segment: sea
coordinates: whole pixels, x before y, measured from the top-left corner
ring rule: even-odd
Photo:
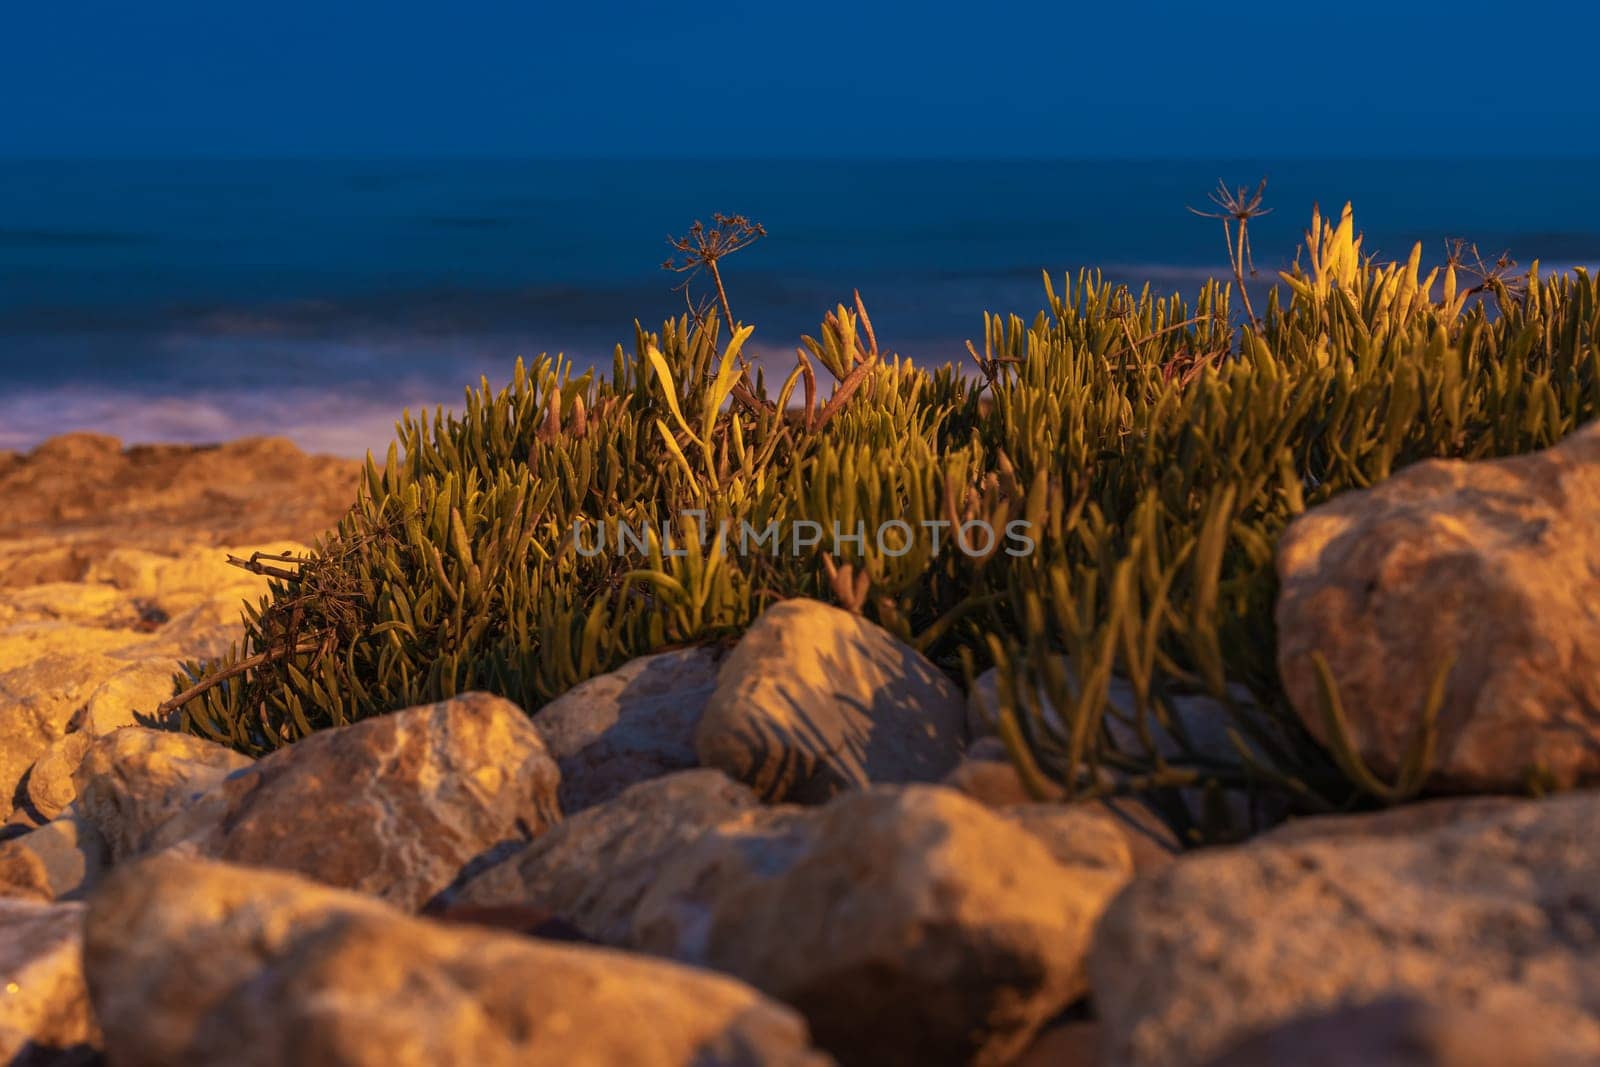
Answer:
[[[308,450],[353,455],[386,448],[401,410],[459,405],[465,386],[508,380],[516,358],[563,352],[579,364],[609,368],[614,347],[686,309],[681,276],[662,270],[670,238],[718,212],[759,220],[768,235],[722,263],[735,315],[757,326],[752,346],[780,363],[831,307],[861,292],[883,347],[926,364],[961,359],[968,339],[981,341],[984,311],[1031,317],[1045,305],[1041,278],[1095,266],[1114,279],[1187,294],[1229,270],[1220,221],[1198,216],[1218,182],[1252,188],[1265,177],[1268,214],[1251,223],[1253,258],[1261,280],[1292,263],[1315,204],[1334,214],[1350,200],[1369,252],[1402,259],[1419,240],[1430,263],[1442,261],[1451,238],[1552,271],[1600,264],[1600,183],[1595,160],[1005,160],[862,161],[468,160],[126,160],[0,161],[0,449],[24,449],[65,430],[94,430],[136,442],[206,442],[259,434],[286,435]],[[700,278],[687,296],[709,295]]]

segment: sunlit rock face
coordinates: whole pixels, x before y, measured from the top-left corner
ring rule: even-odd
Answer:
[[[100,1031],[91,1009],[83,975],[81,946],[84,905],[80,903],[59,904],[0,899],[0,1061],[7,1063],[91,1063],[100,1044]]]
[[[696,647],[637,658],[612,671],[581,683],[539,710],[533,719],[561,768],[561,806],[569,815],[616,796],[635,783],[697,766],[694,735],[708,700],[716,687],[721,658],[716,649]]]
[[[704,768],[647,782],[575,816],[463,888],[462,900],[481,906],[534,905],[552,910],[594,939],[728,972],[802,1010],[821,1044],[848,1063],[1003,1062],[1022,1048],[1041,1025],[1085,991],[1084,957],[1098,913],[1130,876],[1133,859],[1120,827],[1099,813],[1062,806],[1027,805],[996,813],[952,789],[917,785],[846,791],[822,806],[761,805],[750,789]]]
[[[78,581],[112,549],[137,549],[161,556],[174,556],[191,547],[310,541],[333,526],[353,501],[360,467],[355,461],[305,454],[288,441],[271,438],[242,439],[215,446],[143,445],[125,449],[116,438],[78,432],[54,438],[0,466],[0,588]]]
[[[228,554],[249,557],[255,546],[191,547],[174,556],[137,549],[116,549],[90,564],[81,580],[0,589],[0,813],[36,825],[56,816],[71,799],[70,780],[87,739],[153,715],[174,690],[174,677],[182,662],[216,659],[242,639],[241,604],[266,592],[267,578],[227,564]],[[275,552],[305,552],[305,545],[281,542],[262,547]],[[43,758],[37,781],[23,781],[31,767]]]
[[[638,1064],[651,1067],[739,1064],[754,1067],[825,1067],[830,1059],[812,1049],[801,1017],[735,980],[663,961],[414,918],[367,896],[329,888],[286,873],[162,857],[125,867],[94,900],[87,919],[83,957],[95,1010],[119,1063],[140,1067],[180,1063],[276,1066],[316,1063],[422,1066],[447,1063],[501,1065]]]
[[[939,780],[957,764],[966,742],[965,705],[961,691],[930,662],[879,627],[855,615],[814,600],[794,599],[770,607],[745,633],[721,667],[717,685],[697,729],[696,748],[702,765],[715,767],[748,784],[765,800],[818,803],[844,790],[872,784]]]
[[[449,885],[469,863],[500,847],[534,838],[559,820],[559,771],[526,714],[513,703],[485,694],[471,692],[447,701],[392,713],[312,735],[227,777],[180,815],[162,825],[149,845],[237,863],[293,871],[330,885],[359,890],[414,911]]]
[[[69,433],[0,464],[0,696],[0,821],[12,816],[23,826],[39,825],[61,813],[79,741],[60,744],[71,733],[101,734],[134,722],[136,713],[150,714],[171,694],[179,661],[215,659],[241,638],[240,605],[266,592],[267,578],[227,564],[229,554],[298,553],[338,519],[354,498],[359,465],[349,461],[307,456],[286,441],[252,438],[214,447],[144,446],[125,449],[113,437]],[[23,781],[30,767],[48,752],[51,756],[35,784]]]
[[[1286,689],[1306,727],[1324,743],[1330,738],[1313,657],[1324,656],[1348,722],[1353,748],[1383,778],[1392,780],[1415,742],[1434,681],[1445,671],[1430,785],[1468,791],[1520,790],[1533,782],[1564,787],[1600,778],[1600,422],[1543,452],[1484,462],[1432,461],[1415,464],[1369,490],[1345,493],[1292,522],[1279,543],[1277,567],[1282,589],[1276,611],[1279,667]]]
[[[1413,813],[1321,819],[1301,831],[1292,826],[1246,846],[1197,853],[1131,885],[1103,915],[1089,966],[1109,1062],[1139,1067],[1176,1067],[1206,1060],[1257,1033],[1338,1008],[1401,995],[1446,1012],[1488,1012],[1559,1040],[1563,1063],[1595,1062],[1600,1056],[1600,863],[1593,836],[1600,796],[1588,791],[1537,802],[1448,802]]]

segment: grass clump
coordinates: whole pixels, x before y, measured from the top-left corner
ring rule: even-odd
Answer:
[[[1466,287],[1455,264],[1422,276],[1419,250],[1403,265],[1363,257],[1348,209],[1337,223],[1314,218],[1305,268],[1297,264],[1266,297],[1263,315],[1235,320],[1231,285],[1208,284],[1193,302],[1112,284],[1090,271],[1046,288],[1047,307],[1030,322],[987,315],[977,375],[922,367],[882,352],[863,306],[835,308],[780,382],[751,369],[742,352],[751,328],[726,329],[727,299],[717,275],[720,308],[667,323],[616,352],[610,376],[581,373],[560,358],[521,363],[508,387],[469,389],[462,411],[406,416],[382,466],[369,460],[357,504],[308,559],[296,562],[248,614],[244,645],[218,664],[189,664],[175,708],[183,729],[256,755],[322,729],[469,689],[492,689],[533,710],[578,682],[655,649],[732,638],[777,597],[820,596],[868,616],[956,673],[999,667],[1000,730],[1027,782],[1074,795],[1138,788],[1169,799],[1181,788],[1239,786],[1312,811],[1405,792],[1313,743],[1289,707],[1275,670],[1273,550],[1280,531],[1301,511],[1427,457],[1495,457],[1548,446],[1600,412],[1600,292],[1588,274],[1510,281],[1497,271]],[[825,532],[903,521],[915,531],[976,520],[1029,523],[1037,551],[933,552],[926,539],[848,542],[738,554],[735,540],[697,537],[698,529],[816,525]],[[1221,755],[1190,743],[1174,702],[1185,693],[1207,693],[1228,708],[1233,751]],[[645,531],[639,552],[587,554],[573,527]],[[1107,700],[1113,677],[1128,681],[1136,707],[1118,709]],[[1177,754],[1153,741],[1160,731],[1178,740]],[[1227,831],[1186,824],[1197,837]]]

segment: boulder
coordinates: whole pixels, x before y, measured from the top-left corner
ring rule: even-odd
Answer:
[[[0,642],[0,818],[9,817],[18,801],[27,802],[26,791],[17,789],[32,765],[57,741],[66,735],[69,722],[101,678],[114,674],[121,664],[93,648],[70,650],[75,628],[61,627],[64,632],[41,641],[43,635],[7,633]],[[23,660],[7,670],[4,660]]]
[[[54,900],[57,895],[51,884],[51,877],[43,859],[36,851],[22,846],[17,838],[0,843],[0,898],[31,900],[46,902]]]
[[[1126,846],[1100,832],[1089,839],[1106,850],[1083,865],[1064,866],[1054,856],[1061,851],[950,789],[911,785],[847,792],[821,808],[749,808],[668,857],[634,912],[630,942],[635,947],[730,973],[802,1010],[820,1044],[848,1064],[1002,1063],[1022,1049],[1041,1025],[1085,991],[1084,957],[1098,912],[1129,877]]]
[[[986,805],[996,807],[1046,800],[1064,800],[1065,792],[1053,782],[1046,783],[1049,788],[1044,796],[1036,797],[1029,791],[1016,770],[1002,741],[997,736],[984,736],[969,745],[961,760],[942,780],[941,784],[957,789]]]
[[[77,796],[73,778],[89,745],[90,738],[82,733],[68,733],[51,744],[29,770],[22,783],[22,792],[29,816],[42,824],[58,817]]]
[[[52,1063],[69,1064],[98,1062],[100,1035],[87,996],[81,958],[81,934],[85,905],[77,903],[56,904],[0,899],[0,1061],[9,1064]]]
[[[1107,911],[1100,924],[1089,966],[1109,1062],[1135,1067],[1187,1064],[1215,1056],[1254,1033],[1305,1015],[1392,996],[1412,997],[1442,1009],[1520,1016],[1564,1036],[1587,1057],[1600,1058],[1600,851],[1594,847],[1593,828],[1600,817],[1600,795],[1577,793],[1407,833],[1378,817],[1371,835],[1350,824],[1339,833],[1193,854],[1131,885]]]
[[[560,806],[568,816],[615,796],[635,783],[699,765],[694,742],[696,726],[717,683],[718,655],[714,649],[695,647],[634,659],[615,671],[585,681],[541,709],[533,718],[561,772]]]
[[[1329,740],[1312,655],[1324,655],[1344,709],[1354,750],[1380,777],[1393,778],[1418,735],[1430,688],[1447,665],[1430,786],[1466,791],[1518,791],[1532,780],[1563,787],[1600,778],[1600,507],[1600,423],[1593,423],[1547,451],[1492,461],[1431,461],[1415,464],[1368,490],[1345,493],[1295,519],[1278,543],[1277,566],[1281,589],[1276,611],[1279,669],[1288,695],[1307,728],[1324,744]]]
[[[1050,804],[1038,803],[1027,791],[998,738],[989,736],[973,743],[960,763],[942,782],[1004,815],[1023,806],[1044,809],[1057,808],[1062,797],[1058,790],[1054,793]],[[1115,823],[1127,844],[1135,873],[1146,873],[1170,862],[1185,847],[1177,834],[1141,798],[1114,796],[1078,802],[1076,807],[1100,814]]]
[[[1367,838],[1409,836],[1505,814],[1523,805],[1526,800],[1505,796],[1465,796],[1433,798],[1368,813],[1315,815],[1297,818],[1272,829],[1256,840],[1261,843],[1282,844],[1340,838]]]
[[[759,804],[751,789],[712,769],[696,769],[640,783],[614,799],[571,816],[507,860],[468,880],[450,903],[480,907],[528,905],[559,915],[599,943],[623,946],[632,944],[633,914],[669,859],[692,845],[707,831]]]
[[[1095,1022],[1081,1019],[1056,1025],[1044,1031],[1010,1067],[1096,1067],[1101,1061],[1099,1057],[1099,1025]]]
[[[252,759],[228,748],[191,735],[137,727],[125,727],[87,743],[75,777],[76,809],[79,819],[93,825],[106,845],[110,862],[122,862],[147,850],[158,830],[172,817],[184,811],[234,772],[251,765]]]
[[[172,677],[181,661],[216,658],[241,638],[241,602],[265,591],[267,579],[227,564],[227,554],[250,555],[252,548],[219,549],[192,547],[173,556],[132,549],[111,550],[84,565],[84,581],[9,586],[0,579],[0,820],[9,816],[17,802],[30,826],[54,816],[29,811],[30,789],[17,789],[32,765],[72,733],[100,734],[135,721],[135,712],[150,713],[172,693]],[[71,741],[50,756],[51,764],[40,776],[42,796],[52,803],[50,789],[69,780],[71,747],[82,742]],[[5,542],[0,540],[0,574],[4,571]],[[267,547],[297,551],[304,546],[279,544]]]
[[[1117,821],[1098,805],[1088,803],[1073,805],[1050,803],[1010,805],[993,811],[1044,845],[1058,864],[1073,869],[1102,869],[1124,880],[1136,867],[1128,838]]]
[[[250,438],[209,446],[142,445],[126,449],[114,438],[76,433],[52,440],[0,467],[0,498],[8,503],[0,517],[0,588],[16,588],[57,581],[75,582],[110,550],[133,547],[167,555],[198,544],[206,547],[288,541],[309,542],[336,523],[354,499],[361,469],[359,461],[307,455],[282,439]]]
[[[481,908],[525,907],[562,917],[591,938],[731,973],[803,1011],[821,1045],[847,1063],[1001,1063],[1024,1047],[1038,1028],[1085,991],[1084,956],[1097,913],[1131,875],[1129,850],[1116,827],[1096,812],[1038,805],[996,814],[950,789],[916,785],[847,792],[821,806],[761,805],[749,789],[704,768],[645,782],[568,820],[513,858],[464,885],[459,902]]]
[[[809,1048],[804,1024],[794,1013],[733,980],[603,949],[554,943],[409,917],[373,899],[320,886],[287,874],[162,856],[120,869],[92,902],[85,929],[84,964],[95,1009],[119,1064],[140,1067],[178,1063],[245,1067],[328,1063],[408,1066],[437,1064],[683,1067],[710,1065],[821,1067],[828,1060]]]
[[[725,662],[696,732],[698,760],[752,786],[763,800],[819,803],[840,792],[876,784],[938,781],[958,763],[966,741],[965,710],[959,689],[923,656],[865,619],[813,600],[794,599],[770,607],[741,638]]]
[[[1305,1067],[1570,1067],[1592,1062],[1582,1049],[1572,1047],[1559,1032],[1540,1026],[1537,1017],[1458,1007],[1433,1006],[1415,997],[1391,996],[1296,1017],[1247,1038],[1207,1063],[1206,1067],[1279,1067],[1285,1063]]]
[[[93,887],[110,861],[109,850],[94,826],[79,817],[75,809],[69,808],[63,816],[29,833],[0,843],[0,895],[49,900],[74,900],[83,898]]]
[[[157,708],[174,694],[174,678],[178,672],[178,659],[160,655],[131,663],[104,680],[90,693],[81,711],[74,720],[74,727],[91,736],[103,735],[125,726],[137,725],[141,716],[152,719]],[[238,625],[216,630],[218,640],[237,641],[240,636]],[[191,614],[176,625],[194,620]],[[204,642],[190,642],[191,648]]]
[[[561,818],[557,798],[559,771],[527,716],[513,703],[482,693],[469,693],[442,702],[368,719],[342,728],[319,731],[228,776],[154,834],[149,847],[175,846],[192,855],[293,871],[336,887],[358,889],[413,911],[451,883],[469,863],[507,845],[532,839]]]

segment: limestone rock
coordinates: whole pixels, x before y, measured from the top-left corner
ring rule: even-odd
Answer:
[[[468,693],[447,701],[401,711],[314,734],[231,775],[156,832],[150,847],[178,845],[188,853],[242,864],[291,870],[334,886],[362,890],[414,911],[453,881],[468,863],[500,846],[533,838],[560,819],[557,797],[559,771],[529,719],[516,705],[483,693]]]
[[[820,1044],[848,1063],[1001,1063],[1021,1049],[1036,1029],[1085,990],[1083,958],[1097,913],[1130,875],[1129,849],[1116,827],[1098,812],[1043,806],[995,814],[952,790],[917,785],[845,792],[822,806],[760,805],[751,790],[703,768],[648,781],[573,817],[509,860],[465,884],[457,903],[483,908],[520,906],[563,917],[591,938],[729,972],[804,1012]]]
[[[1098,1055],[1099,1041],[1099,1024],[1093,1021],[1077,1020],[1054,1026],[1044,1031],[1010,1067],[1096,1067],[1101,1062]]]
[[[29,454],[0,466],[0,497],[7,505],[0,513],[0,587],[21,587],[47,582],[81,580],[86,569],[112,548],[137,548],[166,555],[192,545],[219,546],[281,541],[309,542],[335,524],[354,499],[361,467],[357,461],[306,455],[286,440],[261,438],[243,439],[215,446],[146,445],[124,450],[118,440],[100,435],[72,434],[45,442]]]
[[[84,904],[50,904],[0,899],[0,1063],[91,1063],[100,1039],[85,987],[80,951]]]
[[[960,763],[942,783],[1006,815],[1022,806],[1047,810],[1061,807],[1059,790],[1051,797],[1052,803],[1039,803],[1028,793],[997,737],[986,737],[972,744]],[[1127,844],[1135,872],[1142,874],[1170,863],[1185,847],[1178,836],[1150,807],[1137,797],[1107,797],[1101,799],[1081,802],[1075,807],[1094,811],[1115,823]],[[1023,819],[1024,828],[1034,829]]]
[[[47,900],[80,900],[91,890],[110,861],[109,850],[93,825],[80,818],[70,807],[66,813],[46,825],[21,836],[0,843],[0,895]]]
[[[107,845],[110,862],[122,862],[147,850],[159,828],[223,781],[231,773],[251,765],[252,759],[228,748],[190,735],[137,727],[125,727],[88,743],[76,776],[78,818],[93,825]]]
[[[991,807],[1029,803],[1039,800],[1060,800],[1065,793],[1053,784],[1047,796],[1036,798],[1029,792],[1011,761],[1002,741],[997,736],[984,736],[969,745],[961,760],[944,778],[941,784],[954,788]]]
[[[88,736],[81,733],[69,733],[51,744],[28,771],[23,783],[26,802],[33,816],[43,823],[55,818],[77,797],[73,777],[89,744]]]
[[[585,681],[540,710],[533,719],[561,770],[561,810],[570,815],[616,795],[638,782],[698,765],[694,744],[695,729],[718,680],[717,652],[707,648],[689,648],[635,659],[613,672]]]
[[[955,766],[965,744],[965,711],[959,689],[925,658],[868,621],[814,600],[794,599],[772,606],[751,626],[722,665],[719,679],[696,732],[696,747],[702,765],[717,768],[752,786],[764,800],[818,803],[841,791],[878,783],[937,781]]]
[[[1043,844],[1058,864],[1073,869],[1100,869],[1119,879],[1126,879],[1135,868],[1132,850],[1126,836],[1117,822],[1098,806],[1089,804],[1075,805],[1048,803],[1010,805],[996,810],[996,814],[1012,823]]]
[[[695,844],[666,858],[658,877],[635,911],[631,941],[634,947],[726,971],[801,1010],[820,1044],[848,1064],[1004,1063],[1023,1048],[1042,1024],[1085,991],[1084,956],[1099,911],[1128,878],[1126,846],[1097,833],[1107,852],[1083,865],[1063,866],[1041,840],[952,790],[927,785],[846,792],[821,808],[752,808],[703,834]]]
[[[181,1063],[256,1067],[324,1063],[403,1067],[439,1064],[683,1067],[710,1065],[820,1067],[828,1061],[808,1047],[805,1026],[794,1013],[729,979],[602,949],[558,944],[408,917],[372,899],[326,888],[280,873],[158,856],[119,871],[92,903],[86,926],[84,960],[94,1006],[120,1065],[142,1067]]]
[[[1369,490],[1345,493],[1295,520],[1280,540],[1276,564],[1282,588],[1276,611],[1280,673],[1295,708],[1313,735],[1327,741],[1311,656],[1323,653],[1338,688],[1356,751],[1380,775],[1392,778],[1413,740],[1436,672],[1451,661],[1439,720],[1433,785],[1480,791],[1520,790],[1532,774],[1562,787],[1600,778],[1600,518],[1600,422],[1544,452],[1484,462],[1432,461],[1415,464]]]
[[[129,664],[99,684],[90,694],[76,722],[77,728],[89,735],[102,735],[125,726],[136,725],[141,714],[150,718],[159,706],[174,694],[173,678],[177,674],[178,660],[161,655]],[[223,634],[228,640],[237,640],[240,634],[236,625]],[[191,648],[200,642],[190,642]]]
[[[1358,837],[1363,838],[1408,836],[1494,817],[1511,812],[1524,804],[1525,800],[1504,796],[1466,796],[1435,798],[1368,813],[1320,815],[1295,819],[1271,830],[1257,839],[1260,843],[1286,844],[1317,840]]]
[[[1299,1016],[1394,995],[1417,998],[1432,1006],[1539,1020],[1538,1026],[1562,1034],[1587,1057],[1600,1058],[1600,850],[1595,850],[1593,828],[1600,817],[1600,795],[1576,793],[1412,833],[1346,833],[1199,853],[1132,883],[1101,920],[1090,964],[1095,1000],[1104,1028],[1107,1062],[1143,1067],[1201,1062],[1253,1033]]]
[[[692,845],[708,830],[759,804],[751,790],[711,768],[675,773],[638,784],[616,798],[569,817],[509,859],[468,881],[453,902],[477,906],[533,905],[560,916],[600,943],[621,946],[631,944],[633,914],[671,857]]]
[[[220,549],[192,547],[171,556],[120,548],[85,566],[84,582],[57,582],[9,588],[0,580],[0,819],[11,814],[14,799],[29,800],[26,789],[19,798],[16,790],[29,768],[55,744],[74,732],[102,733],[134,721],[134,712],[150,713],[172,693],[172,677],[181,661],[218,657],[240,638],[242,601],[265,591],[266,579],[225,563],[229,552],[248,556],[251,548]],[[52,772],[41,780],[64,783],[63,775]],[[271,547],[296,551],[304,546],[279,544]],[[29,816],[33,825],[46,816]]]
[[[68,723],[96,684],[94,679],[112,674],[120,665],[108,657],[91,649],[76,653],[62,649],[41,649],[38,657],[7,670],[0,662],[0,818],[11,815],[19,784],[35,761],[55,742],[66,735]],[[10,636],[0,632],[0,645],[12,645]]]
[[[0,898],[31,900],[46,902],[53,900],[57,895],[52,888],[50,875],[41,856],[32,849],[23,847],[17,838],[0,843]]]
[[[1538,1018],[1456,1007],[1437,1007],[1413,997],[1393,996],[1298,1017],[1249,1037],[1209,1062],[1206,1067],[1279,1067],[1285,1063],[1303,1067],[1565,1067],[1576,1067],[1592,1061],[1581,1048],[1571,1047],[1559,1032],[1540,1027]]]

